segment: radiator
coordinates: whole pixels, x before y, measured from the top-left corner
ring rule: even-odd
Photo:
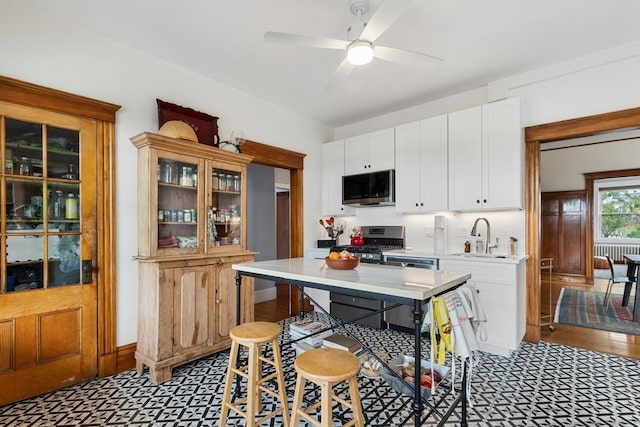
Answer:
[[[640,245],[611,244],[594,244],[594,256],[603,256],[606,254],[608,254],[614,262],[620,263],[624,262],[623,254],[635,254],[640,255]]]

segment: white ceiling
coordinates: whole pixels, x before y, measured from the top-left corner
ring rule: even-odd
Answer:
[[[344,125],[482,86],[494,80],[605,49],[640,40],[640,0],[414,0],[408,10],[375,43],[415,51],[443,58],[443,62],[429,71],[414,69],[376,59],[368,65],[355,69],[348,79],[329,92],[324,92],[330,77],[345,56],[343,51],[297,47],[263,42],[265,30],[344,39],[354,17],[349,11],[349,0],[120,0],[98,1],[74,0],[20,0],[21,4],[44,10],[74,25],[142,51],[335,127]],[[371,0],[372,11],[380,4],[380,0]]]

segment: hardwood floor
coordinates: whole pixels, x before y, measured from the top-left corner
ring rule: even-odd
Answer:
[[[640,336],[622,334],[587,328],[558,324],[554,324],[555,331],[550,331],[547,326],[542,326],[542,340],[550,342],[635,359],[640,359]],[[288,302],[286,298],[282,298],[255,304],[255,321],[279,321],[289,317]],[[553,282],[551,311],[555,313],[555,307],[560,291],[564,287],[571,287],[581,289],[592,289],[601,292],[606,290],[606,280],[596,280],[595,285],[569,284],[565,282]],[[542,297],[542,306],[546,308],[549,303],[548,281],[543,274]]]
[[[289,312],[289,306],[288,299],[283,298],[279,298],[260,303],[254,304],[254,317],[255,321],[261,321],[276,322],[290,317]]]
[[[541,338],[545,341],[604,353],[636,359],[640,359],[640,336],[617,333],[554,323],[555,331],[550,331],[547,326],[543,326],[541,332]],[[607,280],[596,279],[594,285],[569,284],[565,282],[553,281],[552,286],[552,300],[551,309],[554,314],[560,291],[563,287],[567,287],[605,292]],[[545,313],[549,303],[549,288],[547,276],[542,275],[542,306]],[[621,293],[621,286],[613,290]]]

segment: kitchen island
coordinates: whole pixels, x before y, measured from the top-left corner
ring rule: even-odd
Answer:
[[[328,268],[323,260],[303,258],[294,258],[236,264],[232,268],[236,271],[237,303],[240,307],[242,276],[249,276],[273,281],[289,283],[299,287],[304,294],[304,287],[334,291],[347,295],[378,299],[412,306],[414,317],[414,356],[416,361],[422,360],[421,353],[421,329],[423,313],[423,305],[433,297],[454,289],[465,283],[472,276],[468,273],[408,268],[368,264],[360,264],[357,268],[350,270],[336,270]],[[466,404],[465,387],[462,387],[461,395],[441,418],[442,425],[460,401],[462,407],[462,425],[466,426]],[[420,393],[420,387],[416,387],[413,403],[415,425],[420,425],[423,404]],[[466,381],[466,367],[463,380]],[[336,324],[342,324],[336,320]]]

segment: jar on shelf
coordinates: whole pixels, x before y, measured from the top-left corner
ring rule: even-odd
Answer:
[[[79,211],[78,200],[73,193],[68,193],[67,197],[65,200],[65,219],[78,219],[79,215]]]
[[[235,175],[233,178],[234,187],[233,188],[234,191],[239,192],[240,190],[240,177],[239,175]]]
[[[176,163],[172,161],[166,160],[161,160],[161,181],[165,183],[172,184],[178,184],[178,167]]]
[[[196,187],[197,187],[198,183],[198,172],[197,167],[194,167],[193,170],[192,174],[193,186]]]
[[[229,174],[230,175],[226,175],[226,180],[227,190],[230,191],[234,191],[234,189],[233,176]]]
[[[187,166],[183,166],[182,168],[182,172],[180,180],[180,185],[183,186],[187,186],[191,187],[194,185],[193,178],[193,170],[191,167]]]
[[[219,188],[219,182],[218,173],[214,172],[212,174],[212,190],[218,190]]]
[[[228,190],[227,189],[227,184],[226,175],[222,173],[220,173],[219,176],[219,190],[224,191]]]
[[[191,209],[184,209],[183,218],[184,218],[184,222],[192,222]]]
[[[14,172],[13,158],[13,154],[11,150],[6,150],[5,153],[5,173],[9,174],[13,174]]]
[[[28,176],[32,175],[33,170],[32,169],[32,165],[31,160],[27,157],[22,156],[18,162],[17,171],[19,175],[23,175]]]

